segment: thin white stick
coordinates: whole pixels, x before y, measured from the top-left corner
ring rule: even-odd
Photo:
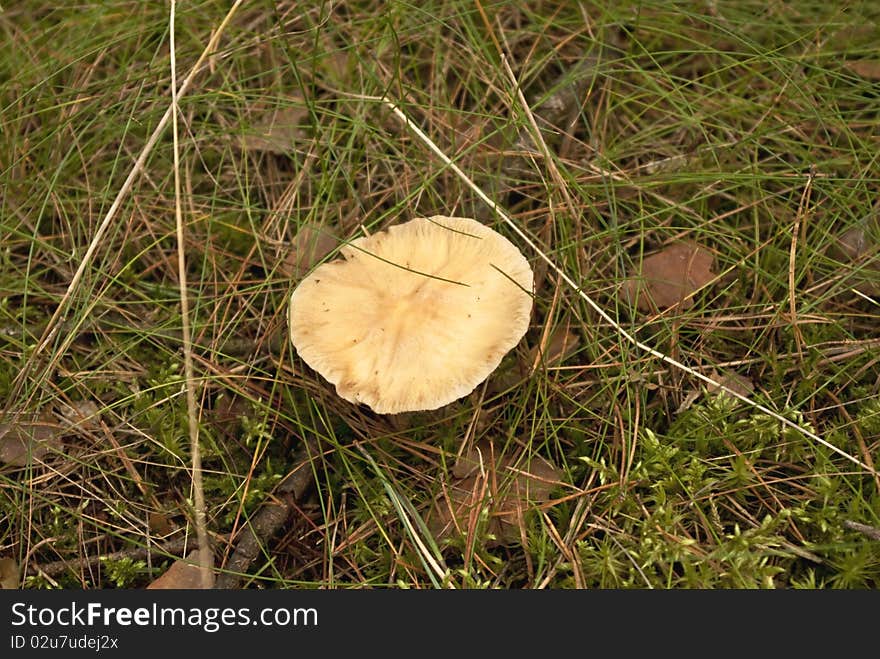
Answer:
[[[509,227],[515,233],[597,313],[607,322],[624,338],[638,348],[674,367],[679,369],[700,380],[719,389],[790,427],[852,462],[873,475],[878,476],[877,471],[816,434],[723,384],[695,370],[640,341],[628,332],[578,286],[565,271],[561,268],[534,243],[525,232],[521,230],[505,211],[465,174],[396,104],[386,97],[379,98],[402,122],[503,220]]]
[[[172,117],[175,211],[182,332],[188,427],[191,447],[192,479],[196,532],[197,533],[200,577],[202,589],[213,588],[213,566],[212,553],[208,540],[205,503],[199,442],[198,415],[195,393],[195,383],[189,315],[189,295],[186,272],[185,239],[181,200],[178,124],[179,110],[176,71],[175,28],[176,0],[170,0],[169,41],[171,76]]]

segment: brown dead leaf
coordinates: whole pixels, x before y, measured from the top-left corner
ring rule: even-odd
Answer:
[[[11,590],[20,588],[20,573],[18,563],[12,558],[6,557],[0,559],[0,589],[6,589]]]
[[[710,377],[718,383],[739,394],[747,397],[754,393],[755,388],[753,382],[748,378],[733,372],[723,372],[719,373],[714,371],[710,373]],[[730,395],[722,389],[713,385],[709,385],[706,390],[710,393],[719,393],[723,395]]]
[[[852,288],[866,295],[875,295],[880,294],[880,262],[878,246],[880,242],[880,221],[874,221],[850,228],[838,236],[836,241],[829,250],[829,255],[840,261],[843,266],[853,270],[847,281]]]
[[[713,370],[707,375],[713,380],[739,394],[748,397],[754,392],[755,387],[750,379],[737,373],[724,371],[720,372]],[[685,395],[676,411],[676,415],[683,413],[693,405],[693,403],[703,395],[703,388],[700,384],[690,389]],[[704,390],[711,394],[717,394],[725,396],[733,396],[724,390],[714,385],[707,385]]]
[[[839,257],[845,258],[851,261],[856,261],[867,251],[868,243],[864,227],[853,227],[840,235],[837,239],[836,250]]]
[[[228,392],[222,392],[215,400],[210,412],[210,422],[226,428],[237,426],[251,411],[250,405],[247,399],[243,396]]]
[[[4,423],[0,424],[0,462],[20,467],[27,466],[30,461],[40,461],[52,450],[59,451],[62,447],[62,428],[45,414],[32,422],[19,418],[10,424]]]
[[[149,589],[202,589],[200,569],[198,564],[199,558],[199,550],[192,550],[185,559],[179,559],[172,564],[166,572],[157,578],[145,588]],[[212,572],[212,585],[214,579]]]
[[[479,516],[484,507],[488,507],[489,520],[487,532],[495,538],[488,544],[512,544],[520,541],[522,521],[528,510],[549,500],[550,493],[560,482],[562,471],[541,456],[533,456],[528,463],[517,464],[516,460],[507,456],[495,456],[492,443],[485,440],[460,458],[452,468],[453,479],[447,491],[448,496],[441,493],[436,500],[428,520],[429,528],[437,539],[448,538],[467,531],[472,517]]]
[[[302,224],[292,242],[289,254],[285,259],[282,267],[284,274],[296,280],[305,276],[310,269],[330,253],[340,242],[332,232],[324,226],[315,223],[307,222]]]
[[[543,360],[546,365],[549,366],[564,362],[567,358],[574,354],[580,345],[580,337],[566,327],[560,326],[552,330],[546,344],[543,354]],[[541,356],[541,346],[539,344],[531,349],[529,357],[529,364],[535,364],[539,363]]]
[[[60,407],[61,419],[72,429],[78,429],[89,432],[94,431],[100,428],[101,414],[98,406],[94,401],[88,400],[74,402],[71,404],[62,403]]]
[[[864,59],[862,60],[854,60],[845,62],[845,67],[850,71],[861,77],[870,80],[880,80],[880,60],[875,60]]]
[[[148,515],[148,528],[153,535],[162,536],[166,536],[173,532],[175,527],[172,523],[170,518],[167,514],[157,511],[151,511]]]
[[[316,58],[316,62],[317,69],[323,79],[328,80],[332,86],[338,86],[346,81],[350,80],[351,72],[352,68],[357,66],[357,59],[352,56],[348,50],[339,50],[328,44],[327,49],[321,57]]]
[[[662,250],[643,259],[640,270],[640,274],[634,275],[624,283],[621,291],[626,300],[631,304],[635,303],[640,311],[653,311],[679,305],[685,310],[693,305],[692,295],[715,278],[711,270],[714,258],[711,252],[693,243],[679,242],[670,245]]]
[[[270,111],[256,121],[240,138],[241,147],[247,151],[259,151],[282,155],[289,154],[295,151],[296,143],[304,138],[304,127],[307,126],[308,110],[300,99],[294,99],[295,104],[283,107]]]

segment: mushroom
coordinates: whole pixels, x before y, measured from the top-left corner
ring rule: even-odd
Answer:
[[[289,319],[291,342],[304,362],[336,387],[338,395],[349,402],[365,404],[380,415],[437,409],[470,393],[496,369],[504,355],[518,343],[528,328],[532,304],[533,273],[525,257],[508,239],[474,219],[458,217],[437,216],[414,219],[367,237],[355,239],[339,250],[343,258],[321,264],[295,288],[290,298]]]

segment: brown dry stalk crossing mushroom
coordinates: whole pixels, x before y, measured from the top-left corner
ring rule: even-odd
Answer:
[[[338,395],[349,402],[366,404],[377,413],[390,414],[438,408],[470,393],[498,366],[503,356],[517,344],[528,328],[532,304],[533,273],[525,257],[508,239],[474,219],[435,216],[411,220],[365,238],[355,239],[339,250],[343,258],[320,265],[296,287],[290,299],[289,320],[292,343],[305,363],[335,385]]]

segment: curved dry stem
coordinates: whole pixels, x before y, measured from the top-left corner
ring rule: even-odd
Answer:
[[[715,388],[722,390],[744,403],[772,417],[787,426],[796,430],[806,437],[829,449],[857,465],[872,475],[877,476],[876,470],[818,435],[778,413],[702,373],[691,368],[679,361],[640,341],[618,323],[599,305],[518,226],[500,205],[493,200],[426,135],[392,100],[384,96],[374,99],[383,103],[436,155],[483,201],[500,217],[503,222],[581,298],[604,320],[610,324],[624,339],[639,349],[690,375]]]

